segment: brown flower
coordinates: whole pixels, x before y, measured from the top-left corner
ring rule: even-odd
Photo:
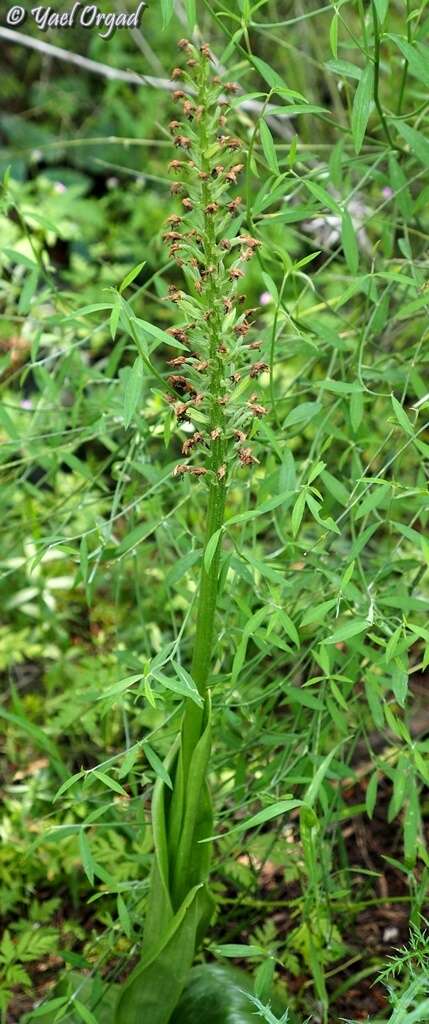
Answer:
[[[255,401],[250,401],[246,403],[248,407],[255,416],[259,417],[263,416],[267,413],[267,409],[263,406],[254,402]]]
[[[191,139],[183,135],[177,135],[175,139],[175,146],[179,148],[188,149],[191,147]]]
[[[170,170],[176,171],[184,166],[183,161],[177,160],[179,159],[174,159],[169,163],[168,168]]]
[[[242,201],[241,197],[237,196],[236,198],[227,204],[227,209],[232,213],[236,211],[240,205]]]
[[[166,333],[170,335],[180,342],[184,344],[188,343],[188,337],[187,333],[183,328],[177,327],[171,327],[167,329]]]
[[[239,336],[245,337],[249,331],[251,325],[244,319],[242,322],[235,325],[234,328],[234,333]]]
[[[237,183],[237,175],[240,173],[244,166],[243,164],[234,165],[226,174],[224,178],[228,181],[235,184]]]
[[[192,474],[190,475],[200,476],[204,475],[208,472],[206,468],[200,467],[189,466],[185,464],[178,464],[173,471],[173,476],[176,477],[186,474]]]
[[[249,374],[251,378],[257,377],[262,373],[269,369],[268,364],[264,362],[260,361],[261,362],[256,362],[250,367]]]
[[[203,440],[203,436],[201,432],[196,431],[192,436],[188,438],[183,442],[182,449],[182,453],[186,456],[190,453],[193,448]]]
[[[250,465],[254,463],[258,463],[259,465],[259,460],[253,455],[250,448],[244,448],[240,449],[238,453],[241,465],[246,466]]]
[[[173,368],[179,368],[188,361],[188,356],[179,356],[171,359],[167,360],[167,364]]]

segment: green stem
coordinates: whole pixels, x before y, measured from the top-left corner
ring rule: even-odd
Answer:
[[[374,0],[372,0],[372,12],[374,36],[374,101],[387,142],[392,149],[395,148],[380,100],[379,95],[379,82],[380,60],[380,43],[379,24],[377,11]]]

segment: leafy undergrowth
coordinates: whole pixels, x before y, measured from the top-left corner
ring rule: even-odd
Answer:
[[[212,883],[218,911],[199,960],[245,967],[266,1020],[276,986],[299,1021],[365,1020],[403,1024],[428,1019],[427,853],[429,718],[426,699],[428,662],[427,307],[429,148],[427,141],[427,4],[346,1],[335,5],[239,3],[197,5],[201,32],[220,61],[223,82],[237,81],[241,91],[228,95],[244,141],[235,218],[229,230],[262,242],[241,283],[261,344],[260,415],[252,466],[235,465],[224,530],[212,689],[214,742],[210,781],[216,820]],[[177,423],[159,382],[172,351],[164,331],[181,323],[173,295],[185,282],[163,239],[166,217],[181,213],[180,198],[170,194],[167,164],[176,154],[166,125],[178,113],[169,93],[42,64],[40,54],[3,43],[8,112],[1,115],[5,177],[1,216],[0,344],[2,504],[0,661],[2,740],[0,848],[0,1003],[4,1024],[41,1019],[65,970],[115,983],[124,980],[139,957],[152,851],[150,804],[154,781],[166,778],[163,762],[178,733],[183,706],[196,699],[189,673],[193,650],[196,590],[203,540],[204,480],[174,477],[192,421]],[[164,2],[164,25],[155,4],[148,4],[145,53],[122,31],[106,43],[90,33],[68,35],[67,46],[116,67],[166,77],[177,63],[176,40],[191,28]]]

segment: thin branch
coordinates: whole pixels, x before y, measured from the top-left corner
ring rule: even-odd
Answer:
[[[177,82],[172,80],[148,75],[142,75],[132,71],[124,71],[99,62],[14,30],[0,26],[0,37],[17,45],[21,45],[37,51],[46,56],[71,63],[84,70],[110,80],[119,80],[132,85],[146,85],[160,90],[173,91],[177,88]],[[244,100],[240,105],[241,109],[253,113],[260,114],[263,109],[269,114],[272,108],[254,100]],[[275,118],[269,119],[273,128],[280,136],[285,137],[286,126],[279,121],[289,120],[288,114],[276,114]]]

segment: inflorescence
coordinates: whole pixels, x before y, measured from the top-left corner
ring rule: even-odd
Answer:
[[[210,475],[210,481],[225,482],[233,463],[247,467],[258,462],[248,441],[255,431],[255,422],[267,412],[253,391],[256,379],[269,368],[262,358],[254,358],[263,341],[248,339],[254,325],[251,317],[257,310],[242,308],[246,297],[239,292],[245,266],[261,243],[247,233],[240,233],[243,218],[241,196],[230,197],[230,189],[235,186],[244,167],[243,143],[228,131],[229,96],[239,91],[235,83],[223,83],[211,70],[212,59],[207,43],[198,48],[182,39],[178,46],[187,56],[186,67],[173,69],[172,77],[183,81],[191,95],[179,88],[172,94],[183,110],[183,120],[172,120],[169,127],[180,158],[172,159],[169,168],[174,175],[171,192],[180,199],[182,213],[169,216],[163,238],[169,246],[170,256],[183,271],[187,285],[187,294],[172,284],[167,298],[177,305],[185,319],[182,325],[170,328],[168,332],[183,349],[183,353],[169,360],[168,395],[179,423],[195,421],[194,431],[183,443],[182,454],[190,460],[175,467],[174,474]]]

